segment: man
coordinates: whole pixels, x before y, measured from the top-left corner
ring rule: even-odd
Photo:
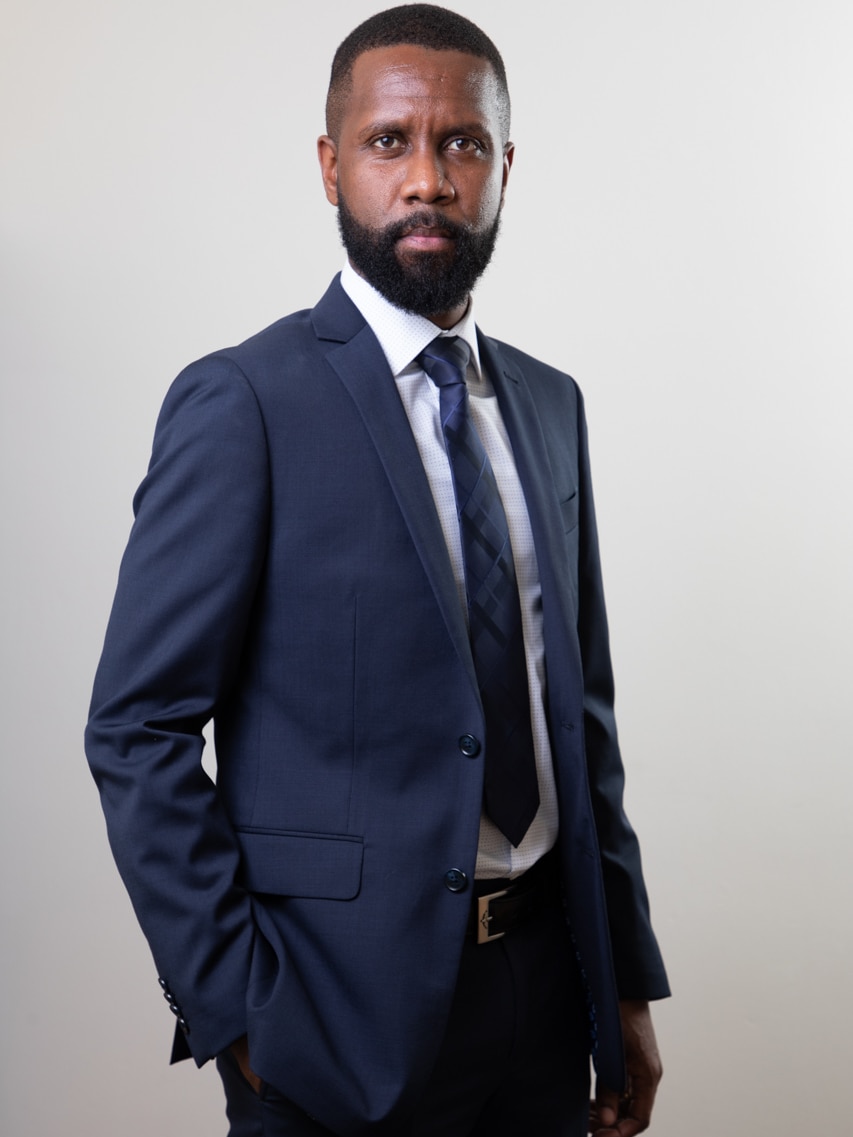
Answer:
[[[660,1069],[646,1000],[667,995],[666,979],[650,926],[636,840],[621,809],[622,769],[613,722],[611,673],[580,395],[570,378],[475,330],[470,292],[491,256],[513,156],[505,72],[497,49],[478,28],[447,10],[420,3],[383,12],[354,30],[335,55],[319,155],[326,195],[337,210],[349,264],[314,309],[285,318],[246,343],[195,363],[178,378],[163,405],[96,682],[87,742],[114,849],[178,1025],[173,1058],[218,1059],[234,1137],[250,1134],[574,1137],[587,1131],[590,1051],[599,1070],[591,1131],[628,1137],[647,1127]],[[201,770],[202,728],[212,716],[216,731],[217,785]]]

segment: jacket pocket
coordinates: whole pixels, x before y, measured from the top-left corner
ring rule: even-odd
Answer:
[[[249,828],[237,828],[236,835],[242,852],[241,883],[251,892],[306,898],[345,900],[353,899],[360,891],[363,856],[363,841],[361,837]]]

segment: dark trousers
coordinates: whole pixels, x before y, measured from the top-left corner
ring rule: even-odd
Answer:
[[[493,942],[481,945],[466,941],[446,1035],[422,1100],[412,1117],[393,1131],[395,1137],[586,1137],[589,1102],[589,1059],[583,1000],[572,948],[558,904]],[[228,1053],[217,1060],[226,1093],[230,1137],[331,1137],[335,1135],[267,1085],[256,1095],[241,1074],[235,1060]],[[391,1131],[382,1126],[382,1134],[391,1137]]]

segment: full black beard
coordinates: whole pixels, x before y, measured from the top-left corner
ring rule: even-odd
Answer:
[[[499,214],[488,229],[479,231],[450,222],[439,213],[423,210],[383,229],[373,229],[358,223],[338,192],[338,222],[343,244],[354,267],[394,306],[428,318],[448,312],[465,303],[474,285],[490,262],[498,235],[500,219]],[[413,228],[422,226],[440,228],[455,240],[455,249],[447,255],[423,252],[409,254],[404,261],[397,257],[396,242]]]

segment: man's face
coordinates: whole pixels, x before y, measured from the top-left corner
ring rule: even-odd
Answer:
[[[364,52],[353,65],[352,88],[336,142],[324,135],[317,145],[327,199],[338,208],[342,236],[353,266],[395,305],[426,315],[441,327],[449,327],[463,315],[471,287],[490,261],[514,148],[501,142],[497,85],[490,63],[464,53],[401,45]]]

